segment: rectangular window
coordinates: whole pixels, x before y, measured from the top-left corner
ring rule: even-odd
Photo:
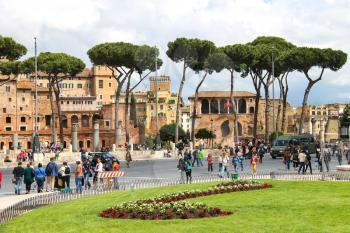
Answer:
[[[103,96],[102,95],[99,96],[100,98],[101,101],[103,98]]]
[[[20,107],[20,111],[23,111],[23,107]]]
[[[26,126],[20,126],[20,131],[26,131]]]
[[[77,84],[77,88],[80,89],[84,86],[81,84]]]
[[[6,92],[10,92],[11,90],[10,86],[6,86],[5,90],[6,88]]]
[[[103,88],[103,80],[99,80],[99,88]]]
[[[45,115],[45,124],[46,126],[50,126],[51,124],[51,116],[49,115]]]
[[[12,131],[12,128],[10,127],[5,127],[5,131]]]
[[[24,123],[26,122],[26,118],[25,117],[21,117],[21,122]]]
[[[163,110],[163,105],[160,105],[160,110]]]
[[[8,98],[8,101],[11,102],[12,100],[12,98]]]
[[[6,108],[3,108],[3,113],[6,113]]]
[[[110,81],[109,83],[109,87],[112,87],[112,83]]]
[[[11,123],[11,117],[6,117],[6,123]]]
[[[25,98],[23,96],[22,98],[22,102],[25,102]]]
[[[105,121],[105,127],[110,127],[110,121]]]

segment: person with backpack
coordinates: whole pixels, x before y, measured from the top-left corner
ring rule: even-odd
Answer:
[[[45,172],[44,168],[43,168],[41,163],[39,163],[37,168],[34,170],[35,176],[35,180],[37,184],[37,189],[38,193],[39,193],[43,192],[45,179]]]
[[[74,172],[75,176],[76,192],[81,194],[82,192],[83,173],[83,170],[82,165],[79,159],[78,161],[77,159],[76,163],[75,174]]]
[[[18,162],[18,166],[13,169],[13,176],[14,174],[13,182],[15,186],[15,194],[20,195],[21,187],[24,174],[24,168],[22,166],[22,162]]]
[[[184,165],[186,176],[186,183],[191,183],[192,179],[192,165],[191,161],[187,160],[186,159]]]
[[[84,185],[85,189],[89,189],[91,188],[90,177],[92,177],[92,173],[90,160],[88,159],[86,159],[83,163],[83,173]]]
[[[71,173],[71,169],[66,161],[64,161],[63,164],[58,173],[59,173],[59,177],[61,178],[62,182],[63,189],[64,188],[70,189],[70,183]]]
[[[32,168],[30,163],[28,163],[26,168],[24,170],[24,182],[26,186],[26,194],[29,194],[31,189],[31,186],[34,181],[35,173],[34,174],[34,169]]]
[[[259,163],[262,163],[263,158],[265,153],[264,149],[263,144],[260,144],[258,148]]]
[[[47,192],[52,191],[54,191],[55,184],[55,180],[58,175],[58,169],[57,165],[54,161],[54,159],[55,158],[51,157],[49,162],[46,167],[45,172],[47,178],[46,189]]]

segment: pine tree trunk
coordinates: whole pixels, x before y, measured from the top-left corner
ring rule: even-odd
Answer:
[[[237,107],[235,103],[234,94],[233,96],[234,84],[234,76],[233,74],[234,70],[232,70],[230,71],[231,75],[231,79],[230,98],[232,105],[234,119],[234,123],[233,140],[233,145],[234,147],[236,142],[237,144],[239,141],[239,133],[238,126],[237,111]]]
[[[178,143],[179,135],[178,136],[179,132],[180,112],[180,105],[182,92],[185,81],[186,75],[185,77],[186,67],[186,61],[184,61],[183,68],[183,74],[181,82],[179,88],[177,102],[176,115],[176,119],[175,136],[175,141],[176,145]]]
[[[308,97],[311,89],[314,84],[314,82],[309,82],[305,90],[302,105],[302,110],[300,118],[299,127],[299,132],[297,133],[302,134],[304,130],[305,113],[307,105]]]
[[[55,86],[54,90],[56,101],[57,112],[59,121],[59,128],[60,144],[63,144],[64,140],[64,135],[63,122],[61,109],[60,96],[60,92],[59,87],[57,81],[56,83],[56,88]]]
[[[52,115],[51,124],[51,139],[54,144],[58,143],[57,142],[56,125],[56,115],[54,102],[53,97],[53,90],[51,78],[49,80],[49,94],[50,106]]]
[[[206,78],[208,73],[207,70],[199,83],[196,88],[195,95],[195,97],[192,112],[191,130],[191,140],[194,146],[195,140],[195,121],[197,116],[196,111],[197,113],[197,109],[198,95],[199,89]]]
[[[124,113],[125,121],[125,139],[127,146],[129,143],[129,96],[130,84],[131,76],[129,76],[127,82],[125,98],[125,109]]]
[[[120,128],[119,121],[119,104],[120,106],[119,100],[121,92],[122,87],[121,82],[118,82],[118,86],[115,93],[115,143],[116,147],[119,147],[120,138],[119,129]]]
[[[282,115],[282,132],[285,133],[286,133],[286,124],[287,126],[286,120],[286,116],[287,100],[287,94],[288,88],[286,88],[286,90],[283,96],[283,106],[282,110],[283,108]]]

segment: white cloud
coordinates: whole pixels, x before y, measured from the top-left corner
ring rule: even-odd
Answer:
[[[26,1],[22,0],[0,0],[0,22],[1,34],[11,36],[31,48],[33,37],[38,36],[40,40],[40,49],[45,50],[64,51],[80,57],[89,63],[86,51],[95,44],[107,41],[129,41],[135,43],[157,45],[160,49],[164,64],[160,72],[172,76],[173,91],[177,90],[178,85],[181,74],[181,65],[175,64],[168,59],[165,54],[167,42],[181,36],[202,38],[212,40],[219,46],[234,43],[245,43],[261,35],[274,35],[283,37],[298,45],[302,45],[322,47],[330,47],[350,52],[350,45],[347,40],[350,36],[350,0],[311,0],[307,1],[297,0],[251,0],[247,1],[243,0],[147,0],[143,1],[135,0],[53,0],[49,1],[39,0]],[[312,91],[309,102],[328,101],[341,101],[340,96],[334,95],[329,98],[317,98],[326,87],[331,93],[336,93],[339,87],[344,88],[350,88],[349,66],[347,63],[343,69],[335,73],[327,71],[324,78]],[[306,83],[302,74],[291,74],[291,94],[289,100],[295,105],[300,104]],[[215,74],[202,86],[206,89],[228,89],[228,78],[223,74]],[[185,96],[192,95],[198,78],[189,78],[184,91]],[[250,79],[243,80],[239,77],[236,83],[237,88],[253,91]]]

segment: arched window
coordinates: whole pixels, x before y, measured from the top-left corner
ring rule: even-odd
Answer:
[[[220,113],[225,113],[223,114],[227,113],[227,109],[225,107],[225,103],[227,103],[227,100],[223,99],[221,99],[220,102]]]
[[[89,127],[89,116],[87,115],[83,115],[81,119],[81,123],[82,127]]]
[[[214,99],[212,101],[211,99],[210,106],[210,112],[211,114],[215,114],[219,113],[219,110],[218,101]]]
[[[229,108],[229,113],[232,114],[233,112],[233,108],[234,106],[237,110],[237,100],[234,100],[234,105],[233,103],[232,107]],[[232,102],[233,101],[229,100],[229,103],[232,104]]]
[[[4,142],[1,142],[0,145],[0,149],[3,150],[4,144]]]
[[[249,109],[249,113],[253,114],[254,112],[254,107],[250,107]]]
[[[62,126],[63,128],[67,128],[67,117],[66,116],[62,116]]]
[[[90,148],[91,147],[91,143],[90,140],[87,140],[86,144],[87,148]]]
[[[242,127],[241,123],[237,122],[238,124],[238,136],[242,136]]]
[[[229,120],[227,120],[223,122],[220,127],[221,131],[222,137],[225,137],[229,135],[230,133]]]
[[[75,115],[74,114],[71,118],[71,123],[72,125],[76,123],[79,123],[79,120],[77,116]]]
[[[201,113],[204,114],[208,114],[209,112],[209,101],[206,99],[205,99],[201,101]]]
[[[83,141],[79,141],[79,148],[82,149],[84,148],[84,142]]]
[[[240,99],[238,103],[238,113],[246,113],[246,103],[245,99]]]
[[[98,121],[100,118],[100,116],[96,114],[94,114],[92,120],[93,118],[93,122]]]
[[[63,148],[65,148],[66,150],[67,146],[67,142],[65,140],[63,143]]]

